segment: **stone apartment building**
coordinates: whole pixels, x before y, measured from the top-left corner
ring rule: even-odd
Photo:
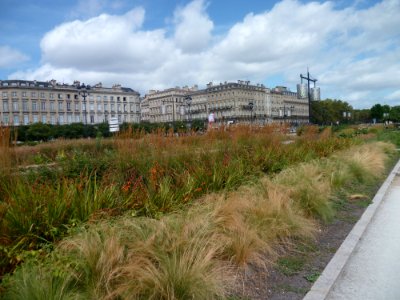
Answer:
[[[280,86],[270,89],[261,84],[254,85],[247,81],[238,80],[237,82],[226,82],[218,84],[209,83],[205,89],[199,90],[196,85],[192,88],[185,87],[183,88],[174,88],[161,91],[150,91],[144,98],[141,103],[141,111],[142,121],[147,121],[152,123],[180,121],[199,120],[206,122],[210,113],[214,113],[216,122],[220,124],[234,123],[257,124],[262,125],[274,122],[304,123],[308,122],[308,100],[303,98],[299,98],[296,92],[291,92],[285,87]]]
[[[141,106],[142,112],[141,110],[142,121],[147,121],[151,123],[160,123],[180,121],[188,121],[188,113],[189,107],[188,105],[189,95],[197,90],[197,85],[192,87],[182,87],[184,88],[176,87],[160,91],[152,90],[142,99]]]
[[[155,122],[165,122],[199,120],[206,122],[210,113],[214,113],[215,121],[220,124],[234,123],[257,124],[262,125],[275,122],[303,123],[308,122],[308,100],[303,98],[299,99],[297,93],[289,91],[286,87],[279,86],[275,88],[270,89],[261,84],[252,85],[249,81],[238,80],[237,82],[226,82],[215,85],[210,82],[205,89],[198,90],[197,86],[190,88],[175,88],[162,91],[150,91],[142,101],[142,121]]]
[[[131,89],[115,85],[111,88],[103,87],[101,83],[86,89],[86,98],[83,97],[83,87],[77,80],[71,85],[57,83],[55,80],[47,82],[19,80],[4,80],[0,82],[0,93],[2,102],[0,105],[0,123],[6,125],[26,125],[39,122],[51,124],[70,124],[74,123],[95,124],[101,123],[109,120],[114,117],[118,118],[119,123],[126,122],[140,122],[140,106],[139,93]]]

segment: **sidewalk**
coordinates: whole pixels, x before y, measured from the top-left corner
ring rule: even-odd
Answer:
[[[336,300],[351,299],[395,300],[400,299],[400,173],[400,162],[398,162],[370,205],[337,252],[320,277],[306,296],[304,300],[325,299]]]

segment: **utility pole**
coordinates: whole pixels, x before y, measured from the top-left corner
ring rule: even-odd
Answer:
[[[307,77],[300,74],[301,82],[302,84],[303,79],[307,80],[307,87],[308,97],[309,115],[309,123],[311,123],[311,99],[310,86],[310,82],[312,82],[314,83],[314,87],[315,89],[315,84],[317,80],[318,79],[315,79],[311,78],[309,72],[308,67],[307,69]]]

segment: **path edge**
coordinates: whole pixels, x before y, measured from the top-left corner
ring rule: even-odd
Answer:
[[[349,258],[352,254],[355,248],[383,200],[393,181],[396,175],[400,175],[400,159],[398,161],[374,197],[371,203],[345,239],[322,273],[305,296],[302,300],[320,300],[325,299],[328,295],[339,276],[342,272]]]

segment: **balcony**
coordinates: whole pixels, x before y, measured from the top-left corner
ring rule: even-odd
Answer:
[[[211,109],[214,111],[223,111],[230,110],[234,107],[231,105],[227,106],[229,105],[225,106],[221,106]]]

